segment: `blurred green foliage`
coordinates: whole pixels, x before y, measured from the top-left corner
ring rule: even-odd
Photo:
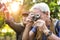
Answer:
[[[55,18],[59,19],[58,12],[59,14],[59,9],[60,9],[58,4],[54,2],[51,2],[49,5],[51,13],[51,17],[54,18]]]
[[[7,32],[6,31],[5,36],[12,36],[11,32]]]
[[[60,19],[59,18],[58,13],[59,13],[60,5],[56,4],[58,3],[56,2],[60,0],[36,0],[36,2],[34,2],[31,0],[27,1],[29,0],[25,0],[24,5],[25,3],[26,7],[25,9],[29,10],[33,4],[40,3],[40,2],[44,2],[48,4],[50,8],[51,13],[51,17],[54,18]]]
[[[1,15],[0,18],[0,29],[4,24],[4,19]]]

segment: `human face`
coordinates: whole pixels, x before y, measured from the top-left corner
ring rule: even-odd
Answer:
[[[35,15],[38,15],[36,14],[40,15],[41,19],[44,19],[46,16],[46,14],[42,12],[42,11],[38,9],[35,9],[31,12]]]
[[[44,20],[48,26],[49,24],[50,26],[50,18],[48,16],[48,12],[43,12],[40,10],[37,9],[33,10],[34,15],[35,14],[39,14],[40,15],[40,19]]]

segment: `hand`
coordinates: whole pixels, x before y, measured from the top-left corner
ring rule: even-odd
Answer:
[[[31,16],[28,16],[26,19],[25,24],[26,22],[26,27],[31,27],[32,26],[34,22],[32,20]]]
[[[47,30],[47,28],[45,23],[46,22],[40,19],[38,20],[35,22],[34,21],[34,25],[38,27],[39,29],[39,31],[43,31],[44,33],[44,30]]]
[[[48,28],[46,26],[45,21],[44,21],[40,19],[41,20],[37,20],[35,23],[36,27],[37,25],[40,32],[41,30],[46,36],[48,34],[50,30],[48,30]]]

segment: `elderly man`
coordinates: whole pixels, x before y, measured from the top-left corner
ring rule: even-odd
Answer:
[[[36,22],[35,20],[34,23],[32,24],[32,16],[30,15],[26,18],[30,20],[27,25],[27,23],[23,34],[22,40],[33,40],[34,39],[34,40],[49,40],[48,37],[39,29],[39,27],[36,27],[41,24],[39,24],[37,23],[37,24],[35,24]],[[40,19],[42,20],[45,21],[46,24],[46,26],[49,30],[51,30],[53,33],[55,33],[55,28],[54,29],[53,22],[51,21],[51,19],[50,19],[50,10],[47,4],[46,3],[39,3],[34,5],[33,7],[30,9],[30,11],[33,15],[37,15],[37,14],[40,15],[40,18],[38,20],[40,20]],[[31,27],[33,25],[33,28],[31,29]],[[35,39],[36,36],[36,39]],[[31,16],[29,17],[29,16]],[[38,25],[37,24],[38,24]],[[42,24],[41,25],[42,25]],[[36,25],[37,25],[37,26]],[[43,29],[42,30],[43,30]]]

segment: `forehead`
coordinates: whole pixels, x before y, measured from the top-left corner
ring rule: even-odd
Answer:
[[[36,13],[37,11],[37,13],[41,11],[40,10],[36,8],[35,8],[31,11]]]
[[[38,9],[33,9],[35,10],[31,11],[31,13],[36,14],[41,14],[42,12],[42,11]]]

